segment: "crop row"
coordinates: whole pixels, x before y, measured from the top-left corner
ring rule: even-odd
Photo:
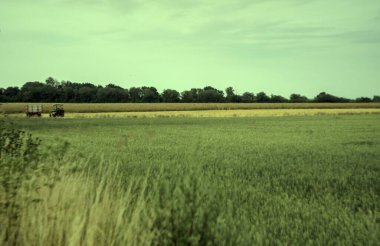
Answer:
[[[90,113],[113,112],[138,112],[161,111],[183,111],[206,110],[218,110],[253,109],[347,109],[380,108],[380,103],[275,103],[248,103],[244,104],[240,103],[66,103],[64,106],[67,113]],[[9,113],[21,113],[25,111],[25,108],[28,103],[4,103],[0,105],[0,112]],[[52,108],[53,103],[37,103],[42,105],[45,113],[49,112]]]

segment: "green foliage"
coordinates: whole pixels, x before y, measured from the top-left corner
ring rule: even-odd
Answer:
[[[141,102],[148,103],[160,102],[160,96],[156,88],[154,87],[147,87],[143,86],[141,89],[142,94],[141,97]]]
[[[224,100],[224,96],[223,91],[217,90],[217,89],[210,86],[207,86],[203,88],[205,89],[198,89],[197,96],[198,96],[198,100],[197,102],[205,103],[214,102],[223,102]]]
[[[180,102],[180,95],[178,91],[170,89],[165,89],[162,93],[161,95],[162,99],[163,102],[172,103]]]
[[[376,95],[375,95],[372,100],[374,102],[380,102],[380,96]]]
[[[129,89],[129,93],[131,101],[132,102],[141,102],[143,93],[141,88],[137,87],[132,87]]]
[[[245,92],[241,97],[241,102],[246,103],[251,103],[255,102],[255,98],[254,94],[249,92]]]
[[[270,102],[275,103],[285,103],[289,101],[289,100],[279,95],[271,95],[270,100]]]
[[[186,90],[181,93],[181,96],[182,102],[188,103],[192,103],[199,102],[198,96],[198,92],[202,89],[197,89],[193,88],[190,90]]]
[[[329,94],[325,92],[321,92],[321,93],[317,95],[314,99],[315,102],[326,103],[335,103],[339,102],[343,103],[345,102],[349,102],[352,100],[345,98],[341,97],[337,97],[333,95]]]
[[[367,97],[358,97],[360,98],[356,98],[355,101],[355,102],[364,103],[368,103],[372,102],[372,99]]]
[[[6,89],[0,88],[0,102],[14,102],[19,101],[19,97],[20,89],[17,87],[7,87]]]
[[[17,228],[19,221],[19,211],[21,204],[18,203],[16,198],[20,189],[24,183],[32,178],[34,173],[38,168],[40,154],[38,148],[40,144],[40,140],[37,138],[33,138],[31,134],[17,128],[13,124],[2,121],[0,128],[0,187],[1,191],[0,208],[0,218],[3,218],[5,228],[5,235],[6,241],[12,241],[17,235]]]
[[[231,87],[227,87],[225,91],[226,91],[226,102],[235,103],[241,102],[242,100],[242,96],[235,94],[234,89]]]
[[[267,93],[263,92],[259,92],[258,94],[257,92],[256,98],[256,102],[261,103],[270,102],[270,97],[265,94]]]
[[[246,92],[241,95],[236,94],[232,86],[225,89],[226,97],[222,91],[210,86],[202,88],[191,88],[180,93],[173,89],[167,89],[159,93],[156,88],[151,86],[133,87],[126,89],[114,84],[109,84],[104,87],[100,85],[97,86],[91,83],[79,83],[68,81],[59,81],[49,76],[44,83],[38,81],[25,83],[21,88],[16,87],[0,88],[0,102],[49,102],[72,103],[123,103],[127,102],[138,103],[150,103],[161,102],[174,103],[178,102],[191,103],[215,103],[219,102],[240,103],[240,102],[247,103],[257,102],[264,103],[283,103],[289,101],[288,99],[279,95],[268,96],[263,92],[258,93],[255,98],[252,93]],[[306,102],[328,102],[333,103],[342,102],[344,103],[356,101],[341,97],[337,97],[324,92],[317,95],[313,100],[309,100],[304,96],[297,94],[291,94],[290,101],[299,103]],[[375,95],[373,100],[366,97],[357,98],[357,102],[377,102]]]
[[[48,166],[41,163],[42,158],[47,158],[48,154],[42,152],[40,148],[41,140],[32,136],[32,134],[20,129],[11,122],[2,119],[0,129],[0,211],[1,225],[4,231],[0,231],[0,236],[3,236],[5,241],[11,244],[17,239],[20,221],[20,214],[23,206],[27,206],[31,203],[39,201],[39,197],[33,194],[39,190],[43,186],[47,186],[51,188],[59,177],[57,167],[52,163]],[[20,191],[25,189],[31,192],[20,200]]]
[[[305,103],[309,101],[309,99],[305,96],[303,96],[299,94],[291,94],[290,97],[290,102],[295,103]]]
[[[38,161],[39,155],[38,151],[38,147],[41,141],[37,138],[36,139],[32,138],[31,134],[17,128],[12,123],[8,123],[3,121],[2,120],[0,128],[0,158],[17,158],[25,162],[34,162]]]
[[[112,103],[121,102],[127,102],[129,98],[128,97],[128,91],[118,86],[112,85],[114,84],[110,84],[105,87],[99,87],[97,90],[96,101],[99,102],[108,102]]]

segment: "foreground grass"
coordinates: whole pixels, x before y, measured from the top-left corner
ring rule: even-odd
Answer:
[[[65,110],[70,113],[84,113],[119,112],[139,112],[162,111],[181,111],[204,110],[216,110],[249,109],[349,109],[380,108],[380,103],[64,103]],[[53,103],[2,103],[0,106],[0,112],[11,114],[12,113],[24,113],[26,105],[31,104],[39,104],[43,105],[44,113],[48,113],[52,108]]]
[[[17,124],[27,129],[53,149],[57,141],[68,141],[72,144],[66,156],[59,160],[61,164],[61,180],[50,190],[40,190],[36,195],[43,200],[22,208],[17,244],[22,245],[181,245],[185,244],[198,245],[311,244],[376,245],[380,239],[380,171],[379,167],[380,151],[380,115],[353,115],[349,116],[309,116],[248,118],[170,118],[60,119],[19,119]],[[20,200],[30,192],[19,193]]]

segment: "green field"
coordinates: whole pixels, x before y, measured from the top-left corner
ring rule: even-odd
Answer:
[[[380,241],[380,115],[327,115],[311,116],[196,118],[192,117],[154,118],[72,118],[57,119],[17,118],[16,125],[41,138],[43,155],[40,162],[46,167],[54,166],[59,177],[51,187],[31,190],[29,180],[17,194],[17,222],[13,226],[11,241],[16,244],[29,245],[257,245],[377,245]],[[3,221],[16,220],[3,213]],[[38,182],[44,178],[37,175],[32,180]],[[4,242],[6,236],[3,229],[0,234]],[[27,202],[31,196],[37,202]],[[67,146],[67,154],[61,154]],[[1,163],[5,163],[8,159],[2,158]]]

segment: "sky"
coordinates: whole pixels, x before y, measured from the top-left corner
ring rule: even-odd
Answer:
[[[222,90],[231,85],[237,93],[264,91],[268,94],[279,94],[288,97],[292,92],[312,97],[323,91],[336,95],[353,98],[364,96],[380,95],[380,0],[374,0],[173,0],[0,0],[0,87],[21,86],[28,81],[43,81],[48,77],[75,82],[89,82],[102,85],[113,83],[126,88],[134,86],[154,86],[160,91],[168,88],[180,91],[192,88],[203,88],[206,84]]]

